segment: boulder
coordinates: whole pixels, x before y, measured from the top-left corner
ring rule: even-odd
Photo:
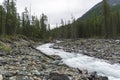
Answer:
[[[109,80],[108,77],[104,76],[100,76],[99,79],[100,80]]]
[[[50,73],[49,75],[49,79],[52,80],[70,80],[67,75],[63,74],[55,73]]]
[[[0,73],[0,80],[3,80],[3,77]]]

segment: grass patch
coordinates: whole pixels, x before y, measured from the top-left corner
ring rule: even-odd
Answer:
[[[0,50],[7,52],[10,52],[12,50],[10,46],[0,41]]]

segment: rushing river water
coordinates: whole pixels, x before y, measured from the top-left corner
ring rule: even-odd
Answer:
[[[57,50],[52,48],[48,48],[52,45],[54,44],[50,43],[47,43],[49,44],[40,45],[42,46],[37,47],[37,49],[48,55],[57,55],[61,57],[64,63],[71,67],[83,69],[87,69],[89,72],[98,71],[96,72],[100,75],[108,76],[109,80],[120,80],[120,65],[118,64],[110,64],[108,63],[104,60],[97,59],[92,57],[86,56],[81,54],[73,53],[66,52],[62,50]]]

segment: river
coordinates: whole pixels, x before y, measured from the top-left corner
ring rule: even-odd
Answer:
[[[86,69],[90,72],[97,71],[98,75],[106,76],[110,79],[108,80],[120,80],[120,64],[111,64],[104,60],[102,60],[95,58],[80,54],[76,53],[72,53],[66,52],[62,50],[52,49],[54,48],[48,48],[52,45],[54,44],[51,43],[47,43],[49,44],[40,45],[42,46],[37,47],[37,49],[48,55],[57,55],[61,57],[63,62],[67,65],[71,67],[82,69]]]

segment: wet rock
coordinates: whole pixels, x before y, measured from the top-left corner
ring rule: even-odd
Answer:
[[[71,80],[66,76],[68,75],[56,73],[50,73],[49,78],[49,80]]]
[[[97,78],[98,77],[97,72],[93,72],[89,75],[93,78]]]
[[[56,65],[60,65],[58,64],[62,61],[59,60],[55,60],[57,61],[53,61],[52,64]]]
[[[60,47],[58,46],[52,46],[49,48],[60,49]]]
[[[99,76],[98,77],[97,72],[92,72],[88,77],[89,80],[108,80],[108,77],[104,76]]]
[[[62,58],[56,55],[52,55],[50,56],[55,58],[54,59],[58,60],[62,60]]]
[[[90,80],[92,79],[88,79],[86,76],[82,76],[82,78],[80,79],[85,80]]]
[[[109,80],[108,77],[104,76],[100,76],[99,79],[100,80]]]
[[[82,69],[81,71],[78,67],[77,69],[79,72],[79,74],[83,74]]]
[[[82,70],[82,74],[87,75],[88,75],[88,71],[86,70]]]

